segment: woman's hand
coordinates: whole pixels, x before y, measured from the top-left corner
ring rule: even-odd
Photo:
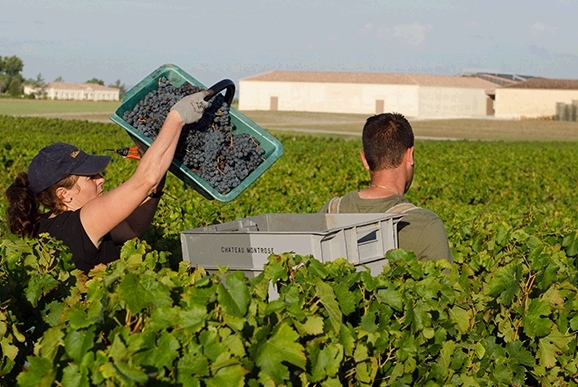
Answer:
[[[208,102],[204,98],[212,94],[212,91],[208,90],[204,90],[183,98],[174,105],[170,110],[176,110],[185,124],[190,124],[198,121],[202,116],[206,107],[208,106]]]

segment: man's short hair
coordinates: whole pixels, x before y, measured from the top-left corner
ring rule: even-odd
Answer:
[[[362,140],[363,148],[370,171],[376,171],[398,167],[401,163],[406,150],[414,146],[414,135],[411,126],[405,117],[399,113],[382,113],[368,118],[363,129]]]

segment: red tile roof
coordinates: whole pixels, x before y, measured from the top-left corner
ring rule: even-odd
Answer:
[[[293,82],[326,83],[385,84],[430,86],[439,87],[454,87],[471,88],[494,89],[497,84],[472,76],[450,76],[400,73],[364,73],[342,72],[316,72],[294,71],[273,71],[241,79],[245,81]]]
[[[514,85],[506,86],[506,88],[531,89],[557,89],[578,90],[578,80],[556,79],[542,78],[536,77],[538,78],[532,78],[526,81],[515,84]]]

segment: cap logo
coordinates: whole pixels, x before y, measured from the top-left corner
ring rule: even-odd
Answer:
[[[70,155],[72,158],[76,158],[80,152],[80,150],[75,150],[77,151],[73,151]]]

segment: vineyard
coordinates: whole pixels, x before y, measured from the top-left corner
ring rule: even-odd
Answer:
[[[391,251],[387,256],[390,262],[381,273],[359,272],[343,258],[323,265],[312,257],[281,252],[271,255],[262,275],[251,280],[224,267],[221,273],[209,275],[200,267],[187,267],[181,256],[180,231],[266,213],[314,213],[330,198],[370,184],[359,159],[360,140],[278,134],[286,153],[246,191],[229,204],[207,200],[170,174],[154,223],[143,240],[126,242],[120,260],[85,277],[73,269],[70,256],[57,240],[21,240],[6,232],[5,200],[1,201],[0,286],[0,386],[261,386],[578,386],[578,189],[578,143],[567,142],[416,141],[416,178],[407,196],[414,204],[434,210],[445,222],[455,265],[417,262],[411,252]],[[90,153],[103,154],[105,149],[132,145],[125,131],[111,123],[0,116],[0,162],[5,170],[0,179],[2,192],[43,146],[56,141],[70,142]],[[114,155],[105,173],[105,190],[128,179],[137,162]],[[279,299],[268,300],[269,283],[277,285]]]

